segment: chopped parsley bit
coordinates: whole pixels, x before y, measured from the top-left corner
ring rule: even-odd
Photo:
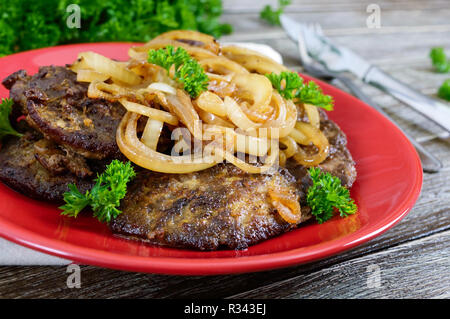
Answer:
[[[113,160],[102,174],[97,177],[96,182],[92,189],[83,194],[79,191],[75,185],[69,184],[69,191],[64,193],[64,200],[66,204],[60,207],[63,211],[61,214],[71,217],[77,217],[80,212],[90,204],[96,218],[101,222],[108,222],[117,217],[122,212],[117,208],[120,204],[120,200],[125,197],[127,189],[127,183],[136,175],[130,163],[131,162],[123,163],[118,160]]]
[[[12,111],[13,100],[7,98],[5,99],[2,98],[0,106],[0,140],[4,138],[7,135],[12,135],[20,137],[22,134],[16,131],[11,125],[9,117]]]
[[[274,73],[266,74],[266,76],[271,82],[274,88],[286,99],[313,105],[324,108],[324,109],[329,111],[333,110],[334,101],[332,97],[323,93],[320,87],[312,81],[305,84],[302,78],[295,72],[282,71],[279,75]]]
[[[184,90],[189,93],[192,98],[196,98],[201,93],[207,90],[207,87],[209,79],[200,64],[193,58],[189,54],[184,48],[180,47],[176,49],[172,46],[168,46],[157,50],[150,49],[148,55],[148,62],[163,67],[169,73],[172,66],[174,66],[174,79],[183,85]]]
[[[450,101],[450,79],[446,79],[448,80],[445,80],[441,87],[439,88],[438,92],[438,96],[448,101]]]
[[[441,73],[445,73],[450,72],[450,60],[448,60],[443,48],[441,47],[435,47],[433,48],[432,48],[429,55],[431,59],[433,65],[437,72]]]
[[[337,209],[340,213],[340,217],[346,217],[350,214],[354,214],[357,210],[357,206],[351,198],[349,191],[346,187],[342,186],[339,178],[333,176],[329,173],[324,173],[318,168],[309,168],[309,174],[314,184],[307,190],[307,202],[311,209],[311,212],[319,223],[322,223],[330,219],[333,215],[334,209]]]
[[[280,25],[280,16],[284,11],[285,7],[290,4],[291,4],[291,0],[278,0],[278,9],[274,10],[270,5],[266,5],[260,13],[260,18],[267,21],[269,23],[273,25]]]

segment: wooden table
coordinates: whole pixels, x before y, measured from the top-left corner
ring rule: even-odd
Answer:
[[[0,297],[57,298],[115,298],[119,297],[136,298],[231,298],[235,297],[252,298],[450,298],[450,143],[438,137],[442,131],[407,107],[377,90],[360,83],[366,93],[373,97],[403,128],[443,161],[445,167],[438,174],[425,174],[422,193],[416,205],[405,219],[381,236],[357,248],[337,256],[309,264],[258,273],[207,277],[195,276],[187,277],[130,273],[88,266],[81,266],[82,288],[69,290],[66,285],[67,276],[66,267],[0,267]],[[424,93],[434,96],[439,86],[449,75],[433,73],[428,55],[430,48],[434,46],[444,46],[450,53],[450,2],[446,0],[376,0],[381,9],[381,29],[371,29],[366,26],[367,13],[365,8],[373,1],[333,0],[294,1],[287,11],[302,21],[321,23],[327,35],[339,43],[349,47],[386,71]],[[224,2],[225,12],[223,20],[234,25],[234,33],[222,40],[233,41],[251,41],[269,44],[282,53],[287,66],[298,69],[297,57],[294,44],[289,41],[281,28],[270,26],[259,19],[259,12],[264,4],[277,1],[253,1],[232,0]],[[373,270],[380,270],[380,285],[371,285],[368,280]]]

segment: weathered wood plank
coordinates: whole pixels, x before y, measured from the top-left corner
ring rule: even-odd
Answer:
[[[440,297],[450,292],[450,251],[449,247],[450,231],[446,231],[426,238],[401,245],[373,254],[350,260],[322,270],[295,277],[240,294],[231,296],[231,298],[292,298],[296,299],[303,298],[431,298]]]
[[[359,54],[370,62],[380,65],[386,64],[404,66],[411,63],[415,64],[427,58],[431,47],[439,46],[450,48],[450,38],[447,32],[404,33],[400,32],[390,34],[386,33],[379,33],[375,32],[368,34],[334,35],[329,37],[337,44],[345,46]],[[274,47],[285,55],[286,61],[284,62],[288,65],[297,65],[297,53],[295,44],[289,40],[284,32],[268,32],[257,33],[242,33],[223,37],[220,41],[247,41],[267,44]]]
[[[434,31],[448,31],[450,23],[449,19],[450,5],[447,8],[439,10],[408,10],[404,9],[391,11],[381,9],[380,14],[380,28],[369,28],[367,25],[367,18],[372,14],[364,9],[356,11],[335,11],[331,14],[328,12],[293,12],[287,9],[286,14],[298,21],[304,23],[320,23],[329,35],[351,34],[390,33],[400,32],[409,33],[418,33]],[[258,14],[252,13],[234,13],[223,16],[222,21],[232,24],[235,34],[241,35],[246,33],[255,34],[262,34],[267,31],[281,33],[281,27],[271,25],[260,18]]]
[[[367,0],[359,1],[337,0],[295,0],[287,7],[287,11],[292,12],[306,12],[311,13],[319,11],[331,12],[333,13],[343,11],[358,11],[365,10],[369,4],[374,3],[373,1]],[[430,0],[426,1],[416,0],[380,0],[375,2],[384,10],[421,10],[432,9],[436,10],[448,8],[449,4],[446,0]],[[234,13],[258,13],[267,3],[273,7],[277,7],[277,0],[246,1],[236,0],[224,0],[223,3],[224,12],[227,14]]]

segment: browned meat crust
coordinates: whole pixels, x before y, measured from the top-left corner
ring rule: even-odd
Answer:
[[[122,214],[109,224],[113,232],[120,235],[160,245],[203,250],[230,249],[242,249],[290,230],[299,225],[290,225],[281,218],[273,206],[267,191],[274,182],[297,195],[302,208],[302,217],[300,224],[311,217],[306,201],[306,191],[312,183],[306,168],[290,160],[285,169],[281,168],[273,175],[247,174],[230,164],[221,164],[204,171],[181,175],[161,174],[149,172],[140,172],[129,188],[126,198],[122,202]],[[356,177],[355,163],[346,147],[346,137],[336,124],[328,119],[323,112],[321,123],[322,128],[330,143],[330,155],[319,167],[340,178],[344,186],[351,187]]]
[[[146,171],[140,173],[130,186],[121,206],[123,213],[110,224],[113,232],[152,243],[174,247],[191,248],[205,250],[215,250],[220,248],[241,249],[294,228],[282,219],[272,205],[268,193],[269,187],[277,187],[296,195],[295,180],[287,170],[281,168],[273,174],[248,174],[230,164],[221,164],[204,171],[187,174],[162,174]],[[309,218],[308,209],[303,209],[301,222]]]
[[[61,144],[86,157],[99,159],[117,157],[119,152],[115,139],[115,131],[126,110],[118,103],[113,103],[100,99],[91,99],[87,97],[88,84],[76,82],[76,74],[66,67],[46,66],[40,68],[38,73],[30,77],[22,70],[11,75],[3,81],[4,86],[10,89],[10,96],[20,108],[23,114],[27,115],[27,122],[46,137],[56,143]]]
[[[11,137],[6,140],[1,147],[0,154],[0,180],[10,187],[34,199],[56,202],[61,202],[63,193],[68,190],[68,184],[73,183],[83,192],[89,189],[94,185],[93,178],[83,179],[78,178],[69,172],[54,174],[50,172],[42,166],[36,157],[35,143],[43,137],[35,132],[29,131],[24,134],[22,138]]]

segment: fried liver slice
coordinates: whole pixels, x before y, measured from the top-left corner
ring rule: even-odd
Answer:
[[[115,139],[115,132],[125,110],[119,102],[110,102],[103,99],[92,99],[87,96],[88,84],[76,81],[76,74],[68,68],[59,66],[42,66],[34,76],[28,76],[26,72],[22,70],[15,72],[3,81],[3,85],[10,90],[10,95],[16,106],[26,118],[28,124],[43,134],[46,138],[64,146],[85,157],[98,159],[118,157],[119,151]]]
[[[69,190],[67,184],[75,184],[82,193],[91,188],[94,184],[92,176],[88,178],[80,178],[69,171],[63,171],[60,167],[55,165],[54,170],[60,170],[58,173],[50,171],[39,162],[35,147],[35,144],[41,140],[42,136],[36,132],[28,131],[21,137],[9,137],[3,143],[0,150],[0,180],[8,186],[21,193],[27,196],[35,199],[56,202],[62,202],[63,193]]]
[[[214,250],[222,248],[233,249],[243,249],[253,244],[287,231],[295,226],[284,221],[273,207],[268,191],[270,187],[278,187],[287,192],[297,195],[295,180],[287,170],[281,168],[272,174],[249,174],[230,164],[219,164],[209,169],[188,174],[164,174],[147,171],[141,171],[128,188],[127,196],[121,204],[122,213],[110,225],[114,233],[160,245],[203,250]],[[307,209],[302,212],[301,223],[310,217]]]

